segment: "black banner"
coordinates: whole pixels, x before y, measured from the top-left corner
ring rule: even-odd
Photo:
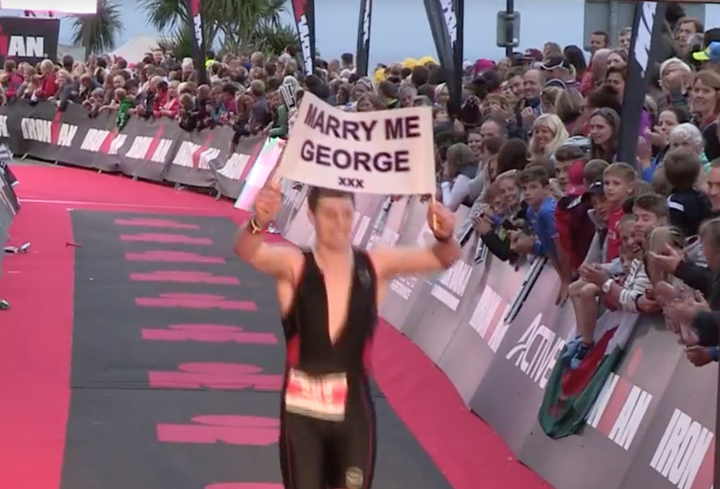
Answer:
[[[652,2],[636,2],[634,11],[633,32],[627,71],[627,76],[623,98],[620,133],[616,159],[634,165],[637,149],[640,126],[647,88],[650,82],[650,76],[653,66],[658,60],[659,51],[662,47],[662,40],[665,14],[667,7],[666,3]]]
[[[60,23],[60,19],[27,18],[23,17],[0,17],[0,62],[10,59],[20,62],[27,62],[34,65],[45,59],[57,60],[57,55]]]
[[[305,75],[309,75],[314,73],[316,53],[315,20],[315,13],[314,0],[292,0],[292,8],[302,54]]]
[[[33,105],[23,100],[15,100],[0,109],[0,120],[5,119],[8,137],[0,137],[0,143],[7,143],[14,154],[104,171],[124,174],[136,178],[160,182],[164,181],[200,188],[216,189],[219,194],[235,199],[241,192],[244,180],[265,138],[258,136],[241,140],[233,154],[229,151],[234,133],[231,128],[225,126],[200,131],[188,132],[179,127],[177,121],[165,118],[152,118],[148,120],[132,117],[122,130],[117,129],[113,114],[90,118],[85,109],[78,105],[70,105],[65,112],[57,112],[53,103],[43,102]]]
[[[187,0],[189,27],[191,29],[192,51],[194,64],[198,74],[198,84],[206,84],[208,80],[205,63],[206,49],[206,45],[204,33],[204,24],[202,16],[202,0]]]
[[[459,114],[462,102],[464,51],[464,20],[465,0],[455,0],[455,36],[450,35],[453,43],[453,59],[452,86],[450,87],[451,101],[452,108],[455,114]],[[449,23],[448,29],[452,28]],[[449,17],[446,14],[446,21]]]
[[[362,77],[368,75],[370,42],[372,15],[372,0],[361,0],[360,7],[357,44],[356,51],[356,74]]]
[[[451,112],[455,116],[460,107],[459,102],[461,98],[462,82],[463,44],[462,37],[463,29],[459,22],[463,20],[458,14],[458,7],[461,14],[464,14],[464,2],[460,0],[424,0],[426,10],[434,42],[440,63],[447,74],[447,84],[451,97]]]

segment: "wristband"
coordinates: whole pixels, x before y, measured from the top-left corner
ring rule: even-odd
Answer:
[[[248,229],[250,233],[250,234],[255,235],[260,234],[263,232],[263,228],[259,225],[254,217],[252,219],[248,221]]]
[[[719,351],[718,347],[710,347],[709,350],[709,354],[712,360],[712,361],[717,362],[719,361],[719,355],[720,351]]]

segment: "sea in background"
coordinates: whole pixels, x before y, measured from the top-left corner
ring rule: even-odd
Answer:
[[[407,57],[419,57],[436,54],[422,0],[374,0],[373,7],[370,59],[370,66],[383,62],[400,61]],[[515,0],[515,8],[521,15],[520,51],[532,47],[541,48],[546,41],[553,41],[563,45],[583,43],[583,22],[584,2],[580,0]],[[344,52],[355,52],[360,0],[315,0],[317,49],[325,59],[337,57]],[[496,14],[505,8],[505,0],[467,0],[465,10],[465,57],[469,60],[483,58],[500,59],[505,51],[496,46]],[[160,32],[147,23],[147,17],[137,0],[126,0],[120,3],[126,30],[118,38],[118,47],[136,36],[162,36]],[[720,26],[720,5],[707,5],[706,14],[706,27]],[[69,20],[63,19],[60,36],[60,44],[71,44],[72,33]],[[22,11],[0,10],[0,16],[20,16]],[[289,0],[285,17],[291,24],[291,8]]]

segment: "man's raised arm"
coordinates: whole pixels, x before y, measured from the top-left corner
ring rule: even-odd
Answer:
[[[448,268],[461,256],[461,249],[454,237],[454,228],[455,220],[453,214],[446,208],[438,203],[434,203],[429,206],[428,213],[428,224],[431,228],[437,241],[430,248],[405,247],[373,249],[370,253],[378,275],[382,279],[387,280],[399,275],[408,275],[438,272]]]
[[[270,224],[281,207],[282,199],[279,184],[274,180],[265,188],[261,190],[256,199],[254,205],[255,214],[253,218],[240,227],[235,240],[233,250],[240,258],[250,264],[259,271],[273,276],[279,279],[292,279],[293,262],[299,255],[299,251],[294,247],[283,245],[272,245],[264,243],[262,231]]]

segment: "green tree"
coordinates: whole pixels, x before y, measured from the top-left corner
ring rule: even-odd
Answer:
[[[222,38],[222,48],[235,52],[244,48],[265,49],[280,52],[288,44],[292,43],[296,36],[289,36],[290,28],[282,24],[281,17],[285,9],[285,0],[203,0],[202,7],[206,45],[215,46],[218,39]],[[185,1],[171,0],[140,0],[141,9],[147,14],[149,22],[160,31],[169,32],[170,36],[162,40],[164,46],[177,44],[178,50],[189,38],[189,26],[187,5]]]
[[[83,45],[86,49],[88,54],[105,52],[114,48],[118,37],[124,30],[124,25],[119,5],[119,0],[98,0],[96,13],[85,15],[78,14],[72,15],[71,28],[73,32],[72,40],[75,45]]]

